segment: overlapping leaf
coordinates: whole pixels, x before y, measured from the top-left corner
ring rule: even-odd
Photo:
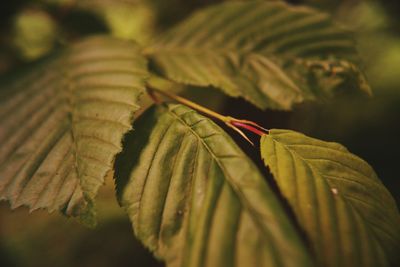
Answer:
[[[117,157],[116,166],[117,188],[119,200],[129,215],[137,237],[160,258],[166,261],[168,266],[270,266],[313,266],[303,243],[299,238],[275,196],[255,166],[241,151],[229,136],[210,120],[183,105],[168,105],[151,108],[136,121],[137,130],[125,139],[124,151]]]
[[[152,65],[164,75],[175,81],[193,85],[218,87],[231,96],[241,96],[261,108],[291,109],[292,105],[307,99],[331,96],[337,87],[348,90],[352,87],[369,92],[369,88],[363,76],[351,61],[355,56],[355,49],[350,33],[333,24],[328,15],[307,8],[290,6],[280,1],[246,1],[220,4],[197,12],[184,22],[165,34],[148,52],[152,60]]]
[[[280,189],[291,205],[299,222],[304,228],[312,243],[321,266],[387,266],[392,263],[400,250],[400,217],[395,203],[390,194],[382,184],[370,166],[365,162],[351,153],[340,144],[320,141],[290,130],[271,130],[268,135],[263,136],[261,142],[261,153],[266,165],[270,167]]]
[[[115,155],[121,150],[121,139],[126,132],[131,129],[133,114],[138,108],[138,98],[144,89],[144,80],[146,76],[146,60],[139,52],[139,48],[133,43],[102,37],[94,37],[81,42],[10,85],[2,91],[0,109],[0,199],[8,200],[13,208],[23,205],[29,206],[31,210],[45,208],[50,211],[61,209],[66,215],[81,216],[88,224],[92,223],[93,217],[92,202],[105,176],[111,169]]]

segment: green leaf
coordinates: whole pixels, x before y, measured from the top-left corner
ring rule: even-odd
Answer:
[[[157,257],[166,261],[169,266],[312,266],[306,249],[274,194],[255,166],[226,133],[210,120],[183,105],[168,105],[151,108],[136,121],[137,130],[125,139],[124,151],[117,157],[116,164],[117,190],[120,203],[126,210],[133,224],[135,234]]]
[[[299,222],[303,227],[312,244],[321,266],[387,266],[400,251],[400,216],[394,200],[376,175],[372,168],[364,161],[351,153],[340,144],[317,140],[296,132],[287,130],[271,130],[268,134],[263,136],[261,140],[261,154],[266,165],[269,166],[283,195],[287,198]]]
[[[333,94],[334,89],[341,88],[347,91],[354,88],[371,93],[363,76],[352,61],[356,56],[354,44],[350,33],[334,24],[328,15],[308,8],[291,6],[280,1],[249,1],[225,3],[198,11],[188,19],[162,36],[148,52],[153,68],[174,81],[199,86],[213,86],[221,89],[230,96],[242,97],[261,108],[291,109],[294,104],[307,99],[326,98]]]
[[[94,223],[93,200],[107,173],[111,171],[115,155],[122,150],[121,139],[126,132],[131,129],[133,114],[138,108],[138,98],[144,89],[144,80],[147,76],[146,61],[137,45],[131,42],[103,37],[95,37],[80,42],[61,54],[50,60],[5,88],[2,92],[0,103],[0,199],[8,200],[13,208],[23,205],[28,206],[32,210],[44,208],[50,211],[62,210],[64,214],[71,216],[79,216],[89,225]]]

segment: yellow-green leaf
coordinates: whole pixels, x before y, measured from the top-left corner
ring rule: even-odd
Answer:
[[[291,205],[300,224],[304,229],[313,245],[314,250],[321,266],[377,266],[384,267],[394,263],[400,249],[400,216],[393,198],[367,163],[358,157],[350,153],[346,148],[339,144],[317,140],[296,132],[287,130],[271,130],[268,134],[263,136],[261,140],[261,154],[265,163],[271,170],[282,193]]]

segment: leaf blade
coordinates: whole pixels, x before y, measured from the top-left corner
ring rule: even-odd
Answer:
[[[136,44],[105,37],[93,37],[78,43],[59,55],[52,58],[18,81],[8,86],[4,92],[6,97],[1,99],[0,116],[0,142],[2,149],[0,156],[0,198],[9,201],[13,208],[26,205],[32,210],[44,208],[50,211],[59,210],[70,216],[80,216],[84,222],[90,225],[94,223],[93,201],[107,173],[111,170],[115,155],[122,149],[121,142],[123,136],[131,127],[134,112],[138,110],[138,98],[144,90],[144,80],[146,76],[146,61]]]
[[[320,264],[328,266],[387,266],[394,261],[396,248],[400,245],[400,231],[398,223],[400,217],[395,203],[391,196],[369,165],[339,144],[321,141],[293,131],[273,129],[261,139],[261,154],[265,164],[269,167],[275,178],[281,191],[292,207],[300,223],[304,228],[312,243]]]
[[[197,86],[215,86],[231,96],[244,98],[260,108],[291,109],[294,104],[307,100],[330,97],[333,91],[345,83],[367,93],[371,92],[361,73],[353,62],[356,57],[355,47],[350,33],[334,24],[327,15],[308,8],[291,6],[279,1],[249,1],[247,2],[223,3],[199,11],[161,37],[148,53],[156,71],[177,82]],[[354,77],[352,83],[346,80]],[[316,93],[314,88],[318,86]],[[320,83],[315,83],[315,79]]]
[[[116,176],[117,192],[120,203],[126,210],[131,219],[136,236],[160,258],[166,261],[168,266],[233,266],[244,264],[248,266],[285,266],[293,264],[308,266],[312,265],[310,258],[275,197],[255,167],[225,133],[208,119],[181,105],[169,105],[151,108],[137,122],[138,129],[126,140],[125,149],[118,157],[116,164]]]

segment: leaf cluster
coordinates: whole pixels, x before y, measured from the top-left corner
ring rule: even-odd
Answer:
[[[166,31],[144,47],[135,42],[104,36],[92,37],[81,41],[48,58],[28,73],[5,85],[0,93],[0,199],[9,201],[12,208],[27,206],[31,209],[58,210],[68,216],[79,217],[82,222],[90,226],[95,224],[95,197],[107,174],[114,174],[118,201],[129,215],[136,237],[169,266],[389,266],[395,263],[400,244],[400,216],[393,198],[368,164],[338,144],[314,139],[290,130],[270,130],[261,135],[260,155],[273,175],[279,190],[273,190],[256,166],[241,150],[224,130],[207,117],[182,104],[157,104],[149,108],[135,120],[135,114],[144,105],[140,98],[154,77],[165,79],[173,86],[188,85],[217,88],[229,96],[243,98],[261,109],[291,110],[296,104],[309,100],[323,101],[339,92],[357,91],[370,94],[370,88],[358,66],[357,56],[351,33],[337,25],[328,15],[307,7],[292,6],[280,1],[233,1],[212,6],[199,10],[177,25]],[[293,214],[293,219],[281,201],[280,194],[286,199]]]

